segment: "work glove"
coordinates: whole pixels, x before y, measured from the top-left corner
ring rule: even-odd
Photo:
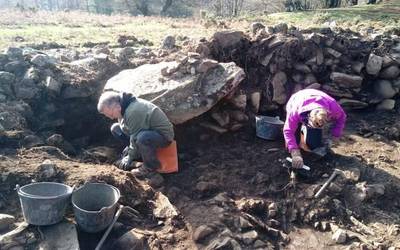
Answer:
[[[123,157],[119,164],[119,168],[124,170],[128,170],[133,161],[130,157],[129,155],[124,157]]]
[[[292,159],[292,167],[295,168],[299,169],[302,168],[304,163],[303,164],[303,159],[299,150],[295,150],[291,153]]]

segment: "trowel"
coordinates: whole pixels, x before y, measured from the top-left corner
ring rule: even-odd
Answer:
[[[304,169],[308,171],[310,171],[311,168],[309,166],[305,165],[304,166],[303,164],[302,169]],[[288,157],[287,156],[286,160],[291,163],[292,163],[292,158]]]

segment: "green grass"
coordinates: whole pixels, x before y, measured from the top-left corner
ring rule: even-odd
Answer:
[[[87,42],[109,42],[115,44],[119,35],[134,35],[137,39],[149,39],[155,46],[159,46],[161,39],[167,35],[187,36],[191,38],[209,37],[216,31],[221,29],[216,22],[191,18],[181,19],[154,17],[132,17],[120,15],[113,16],[97,15],[80,12],[50,12],[40,11],[35,13],[9,10],[0,10],[0,49],[13,45],[17,46],[25,44],[48,42],[55,42],[67,46],[78,47]],[[358,31],[363,28],[374,27],[383,31],[400,27],[400,0],[393,0],[384,4],[355,6],[347,8],[328,9],[300,12],[288,12],[257,16],[243,16],[237,19],[223,20],[229,28],[244,30],[248,28],[250,23],[254,21],[261,21],[268,25],[272,25],[283,22],[298,27],[307,28],[320,26],[327,22],[335,21],[338,26]],[[26,41],[20,42],[14,41],[17,36],[23,37]]]
[[[306,28],[318,26],[322,25],[327,22],[335,21],[338,26],[352,29],[356,31],[362,26],[367,27],[384,28],[388,26],[400,26],[400,0],[396,0],[389,3],[373,5],[363,5],[344,8],[325,9],[321,10],[298,12],[287,12],[270,14],[260,19],[268,23],[273,24],[281,22],[285,22],[291,25]]]

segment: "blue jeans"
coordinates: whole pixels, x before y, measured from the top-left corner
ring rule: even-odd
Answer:
[[[159,148],[167,147],[171,142],[166,139],[163,135],[154,130],[141,130],[137,135],[134,143],[143,161],[145,167],[149,168],[154,170],[160,167],[160,163],[156,155],[158,147]],[[119,124],[115,123],[111,128],[111,132],[113,136],[122,141],[125,145],[129,145],[130,141],[130,137],[123,132]]]

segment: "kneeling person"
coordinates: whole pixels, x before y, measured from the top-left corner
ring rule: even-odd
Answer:
[[[312,89],[305,89],[299,91],[291,96],[286,106],[287,115],[283,131],[286,145],[292,157],[292,166],[295,168],[303,168],[303,158],[300,149],[308,152],[312,152],[320,156],[324,156],[327,151],[327,147],[330,147],[331,141],[329,138],[323,138],[323,128],[332,123],[333,127],[330,132],[335,141],[341,136],[346,120],[346,114],[336,100],[327,94],[321,91]]]
[[[122,158],[118,167],[125,170],[129,170],[134,160],[143,159],[143,168],[139,170],[143,172],[149,170],[155,171],[161,166],[156,154],[158,148],[168,147],[174,139],[174,133],[173,126],[163,111],[159,107],[148,101],[140,98],[135,97],[128,93],[120,93],[112,91],[107,91],[100,96],[97,108],[100,113],[113,120],[118,120],[118,123],[114,123],[111,127],[111,131],[113,136],[130,145],[127,149],[127,155]]]

